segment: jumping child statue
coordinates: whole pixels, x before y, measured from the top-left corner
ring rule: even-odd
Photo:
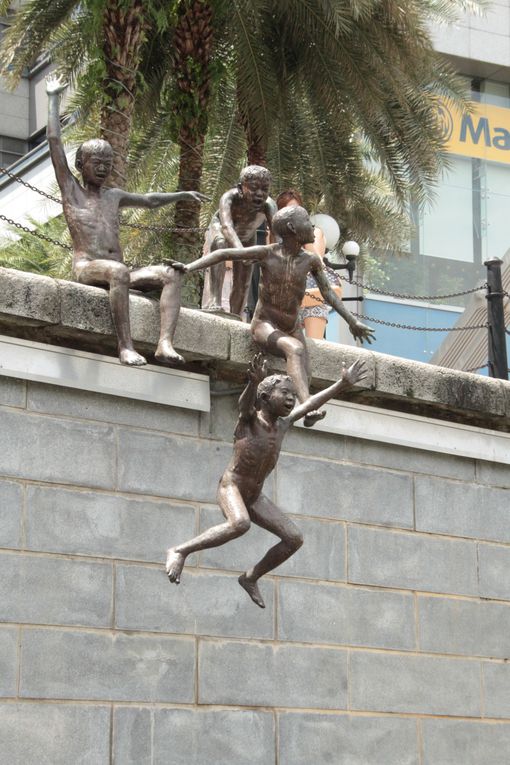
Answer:
[[[213,527],[191,540],[168,549],[166,569],[170,581],[179,584],[182,571],[187,556],[196,551],[219,546],[248,532],[251,521],[279,537],[281,541],[271,548],[258,563],[239,577],[239,583],[259,607],[265,607],[257,582],[262,576],[280,565],[298,550],[303,542],[301,531],[262,491],[265,480],[276,465],[284,437],[292,424],[364,378],[366,369],[359,360],[349,368],[343,367],[341,378],[334,384],[297,405],[295,386],[289,377],[282,375],[266,376],[266,364],[260,354],[255,356],[248,370],[249,381],[239,400],[239,416],[234,434],[234,446],[231,461],[220,480],[217,498],[226,522]]]
[[[112,169],[113,151],[109,142],[99,139],[89,140],[80,146],[76,154],[76,166],[83,178],[82,186],[70,171],[61,139],[59,112],[59,98],[67,84],[54,77],[49,77],[46,86],[48,97],[48,119],[47,134],[51,158],[62,197],[63,210],[73,243],[73,275],[80,283],[108,287],[113,320],[118,338],[120,363],[137,366],[146,364],[146,359],[134,350],[131,336],[129,316],[129,288],[143,291],[161,289],[160,305],[161,325],[160,336],[155,355],[161,363],[183,363],[183,358],[173,349],[173,338],[180,308],[180,286],[182,274],[171,266],[159,265],[149,266],[132,271],[124,264],[119,238],[119,210],[123,207],[140,207],[154,209],[186,198],[200,203],[208,198],[196,191],[169,193],[132,194],[118,188],[108,188],[105,183]]]
[[[303,403],[309,398],[309,362],[305,339],[299,318],[299,311],[306,288],[307,273],[312,273],[324,298],[346,321],[353,337],[370,342],[373,338],[373,330],[356,319],[346,308],[328,281],[322,260],[317,254],[303,249],[303,245],[314,241],[314,227],[306,210],[298,205],[279,210],[272,219],[272,233],[282,241],[275,244],[217,250],[183,267],[187,273],[228,260],[258,261],[260,265],[259,297],[251,324],[251,333],[254,341],[264,353],[269,353],[286,358],[287,372],[294,384],[299,401]],[[310,426],[323,417],[325,413],[308,409],[308,413],[304,420],[305,426]]]

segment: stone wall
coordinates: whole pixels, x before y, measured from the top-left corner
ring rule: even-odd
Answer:
[[[336,378],[342,358],[364,357],[370,373],[354,400],[383,407],[389,416],[388,441],[397,418],[407,417],[408,440],[426,413],[442,432],[454,426],[468,444],[499,442],[499,462],[446,454],[446,443],[427,450],[344,435],[292,428],[277,468],[267,484],[267,493],[296,519],[306,538],[301,550],[261,585],[267,608],[260,611],[237,584],[237,574],[258,559],[275,539],[257,527],[225,546],[190,558],[179,587],[169,584],[163,569],[165,548],[220,520],[214,489],[230,455],[238,385],[252,351],[246,326],[185,310],[178,327],[178,347],[187,356],[189,373],[208,371],[214,396],[208,413],[58,385],[58,369],[72,370],[72,358],[53,364],[54,384],[41,383],[28,363],[25,381],[9,374],[0,358],[0,762],[28,765],[316,765],[507,765],[510,748],[510,460],[503,452],[510,422],[510,384],[326,343],[310,343],[315,382],[319,387]],[[0,332],[25,339],[105,351],[114,346],[107,297],[104,291],[0,269]],[[133,323],[136,342],[150,352],[157,337],[157,307],[152,300],[133,297]]]
[[[0,378],[1,467],[0,586],[0,737],[3,763],[45,763],[215,765],[306,765],[328,763],[367,765],[495,765],[507,763],[510,746],[510,528],[509,523],[510,467],[296,429],[289,436],[269,492],[294,518],[306,536],[303,548],[262,585],[267,610],[259,610],[237,584],[237,575],[270,545],[270,535],[253,527],[244,538],[191,559],[179,588],[169,584],[163,570],[164,548],[219,520],[214,488],[229,455],[236,397],[215,396],[211,415],[7,378]]]

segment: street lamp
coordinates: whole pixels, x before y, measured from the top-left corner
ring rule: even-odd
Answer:
[[[340,237],[340,228],[336,220],[332,216],[321,213],[311,214],[310,218],[314,226],[321,229],[324,235],[326,247],[329,252],[335,249]]]
[[[349,282],[352,282],[352,278],[356,267],[356,259],[359,255],[360,249],[359,245],[354,241],[346,241],[342,248],[342,252],[345,257],[347,262],[342,264],[331,263],[327,258],[323,258],[327,266],[335,270],[340,270],[344,269],[347,270],[349,277]]]

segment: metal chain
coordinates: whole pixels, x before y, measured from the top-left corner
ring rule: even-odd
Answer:
[[[426,301],[445,299],[462,296],[474,293],[483,288],[487,287],[486,282],[476,287],[459,292],[432,296],[422,295],[416,295],[386,291],[379,288],[372,287],[354,279],[350,283],[348,278],[340,274],[337,274],[340,279],[373,293],[403,299]]]
[[[46,241],[69,251],[72,251],[73,248],[70,246],[62,243],[35,230],[29,228],[8,218],[4,215],[0,213],[0,219],[20,230],[30,234],[44,241]]]
[[[353,315],[364,320],[394,328],[419,331],[439,331],[444,332],[485,328],[489,327],[488,323],[477,325],[458,327],[439,328],[431,327],[423,327],[401,324],[393,322],[387,322],[383,320],[370,317],[353,312]],[[72,247],[64,244],[52,238],[40,233],[10,219],[1,213],[0,218],[17,229],[25,232],[43,240],[72,252]],[[306,290],[305,294],[320,303],[326,303]]]
[[[326,301],[320,298],[308,291],[305,291],[305,296],[306,296],[316,301],[316,302],[320,303],[324,305],[326,304]]]
[[[395,328],[420,331],[434,331],[441,332],[460,331],[476,329],[486,329],[490,326],[488,323],[458,327],[424,327],[402,324],[394,322],[387,322],[383,320],[370,317],[353,312],[352,312],[355,317],[371,322]]]
[[[152,225],[135,224],[121,221],[122,226],[140,230],[145,230],[155,232],[172,232],[176,233],[193,232],[202,232],[207,230],[207,227],[180,227],[174,228],[162,226]],[[61,205],[62,201],[58,198],[32,185],[25,181],[20,177],[14,174],[0,165],[0,173],[4,173],[9,177],[27,188],[54,202]]]
[[[59,204],[62,204],[61,200],[40,189],[37,188],[23,180],[22,178],[14,174],[5,168],[0,165],[0,172],[5,174],[12,179],[29,189],[45,197],[50,200]]]
[[[352,312],[356,317],[379,324],[402,329],[422,331],[455,331],[472,329],[487,328],[489,324],[476,325],[461,327],[442,328],[413,326],[384,321],[376,318],[364,316],[355,312]],[[324,305],[326,301],[320,299],[308,291],[304,291],[306,296]]]
[[[411,299],[424,301],[446,299],[468,295],[487,287],[487,283],[459,292],[433,296],[414,295],[387,291],[371,286],[365,285],[360,281],[348,278],[340,274],[335,274],[342,280],[374,293],[402,299]],[[410,325],[405,325],[362,316],[354,312],[354,315],[372,322],[396,328],[420,331],[454,331],[483,328],[487,328],[489,323],[464,327],[442,328],[418,327]],[[192,232],[201,232],[206,231],[208,227],[182,227],[174,228],[162,226],[137,224],[121,221],[121,225],[133,229],[151,231],[156,233],[167,232],[179,233]],[[71,251],[71,247],[9,219],[5,215],[0,215],[1,219],[20,230],[30,233],[40,239]],[[0,172],[5,174],[12,179],[31,190],[58,204],[62,204],[60,199],[30,184],[0,165]],[[321,304],[325,304],[324,300],[307,291],[304,294]],[[509,293],[504,290],[504,295],[510,299]]]

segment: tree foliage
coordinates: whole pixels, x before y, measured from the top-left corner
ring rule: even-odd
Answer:
[[[224,190],[234,183],[245,160],[267,163],[273,174],[275,191],[291,186],[301,189],[309,209],[323,209],[338,218],[348,235],[377,246],[396,246],[405,229],[408,199],[423,203],[431,199],[437,178],[447,162],[436,114],[436,98],[441,95],[461,105],[466,102],[462,84],[442,57],[433,50],[429,32],[430,23],[452,22],[462,10],[481,11],[482,0],[277,0],[105,0],[30,0],[22,5],[0,47],[0,65],[8,66],[13,83],[44,50],[76,90],[70,106],[79,116],[79,125],[94,126],[110,139],[121,136],[115,150],[128,160],[118,171],[130,188],[201,188],[213,198],[200,217],[197,205],[179,205],[174,223],[180,228],[203,225]],[[181,231],[177,237],[141,231],[128,239],[128,250],[136,260],[138,250],[154,259],[177,242],[183,260],[195,256],[202,235],[195,231]],[[169,211],[150,217],[134,211],[132,222],[169,224]],[[0,0],[0,13],[7,11],[8,0]]]

